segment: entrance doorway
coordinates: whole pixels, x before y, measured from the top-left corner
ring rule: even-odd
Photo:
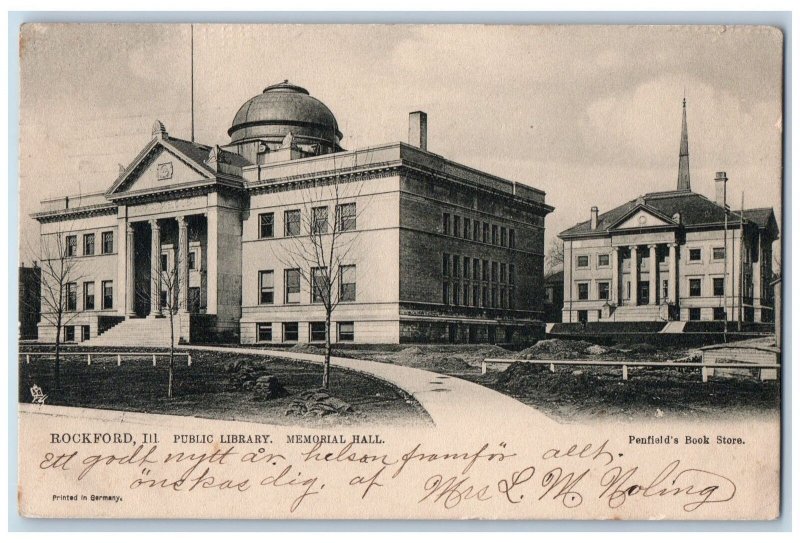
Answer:
[[[649,303],[649,299],[650,289],[649,281],[641,281],[638,286],[638,296],[637,300],[639,305],[645,305]]]

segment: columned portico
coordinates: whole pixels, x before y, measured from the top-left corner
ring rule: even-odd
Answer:
[[[178,254],[176,264],[179,268],[178,273],[178,304],[179,312],[184,313],[188,313],[189,303],[189,253],[188,224],[185,216],[177,216],[178,228]]]
[[[631,305],[638,305],[638,286],[639,274],[638,251],[638,246],[634,245],[630,247],[631,260],[630,265],[631,288],[630,297]]]
[[[151,303],[149,317],[155,317],[162,316],[161,307],[161,251],[160,228],[157,219],[150,219],[149,221],[151,228],[151,289],[150,293]]]
[[[669,301],[672,305],[677,303],[677,243],[669,243]]]
[[[126,259],[127,263],[126,284],[126,316],[129,318],[136,316],[135,297],[135,256],[134,231],[132,223],[128,222],[126,229]]]
[[[620,274],[620,254],[619,247],[613,247],[612,256],[612,304],[616,306],[620,305],[620,282],[619,278]]]
[[[649,262],[650,266],[649,275],[649,304],[654,306],[657,302],[658,286],[658,278],[657,245],[652,244],[648,246],[649,250]]]

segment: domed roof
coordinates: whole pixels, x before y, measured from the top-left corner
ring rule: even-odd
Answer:
[[[228,133],[231,137],[231,144],[257,140],[265,140],[279,143],[290,131],[299,142],[327,144],[332,150],[337,148],[342,135],[338,128],[338,124],[333,114],[325,104],[310,95],[307,89],[285,82],[266,87],[263,92],[247,101],[237,112]]]

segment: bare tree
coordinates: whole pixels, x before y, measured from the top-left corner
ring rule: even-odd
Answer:
[[[169,362],[167,396],[171,398],[173,393],[174,371],[174,355],[176,339],[175,336],[175,316],[181,307],[180,293],[182,285],[179,271],[180,269],[182,256],[176,252],[174,261],[172,266],[167,265],[166,270],[158,263],[160,275],[160,280],[162,288],[161,292],[166,294],[162,306],[162,310],[166,312],[166,316],[169,322],[170,328]]]
[[[331,321],[333,313],[341,302],[355,301],[355,274],[357,267],[355,248],[359,234],[357,229],[358,219],[366,207],[363,199],[359,199],[361,191],[361,181],[345,179],[338,175],[331,180],[314,182],[302,189],[302,207],[293,218],[293,226],[286,225],[288,242],[278,259],[287,269],[283,272],[293,274],[310,287],[312,303],[320,303],[325,310],[325,352],[323,365],[322,388],[329,389],[330,375],[330,362],[332,346]],[[329,220],[332,211],[334,220]]]
[[[552,241],[547,254],[547,261],[548,273],[555,271],[564,264],[564,246],[563,241],[559,238],[554,238]]]
[[[55,390],[60,393],[61,387],[60,359],[63,329],[80,314],[78,299],[78,286],[84,276],[80,271],[80,261],[76,258],[78,249],[78,239],[77,235],[67,233],[69,229],[59,228],[55,232],[43,235],[40,242],[41,286],[41,318],[55,327]]]

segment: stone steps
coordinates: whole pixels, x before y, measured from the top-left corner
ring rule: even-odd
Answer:
[[[170,325],[167,318],[132,318],[120,323],[101,334],[82,343],[89,346],[169,347],[170,342]],[[180,317],[176,316],[174,322],[175,328],[176,344],[180,333]]]

